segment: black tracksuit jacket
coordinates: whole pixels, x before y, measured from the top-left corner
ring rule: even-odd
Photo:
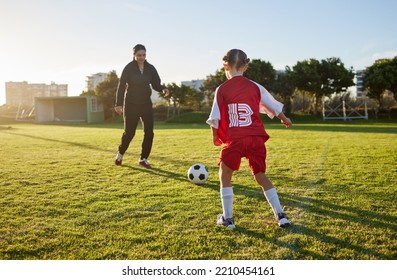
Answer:
[[[137,63],[134,59],[128,64],[125,67],[120,78],[117,90],[116,97],[116,106],[123,106],[145,104],[151,104],[151,99],[150,97],[152,92],[150,84],[154,90],[160,92],[167,87],[161,85],[161,80],[154,66],[149,63],[146,60],[144,64],[144,70],[142,74]]]

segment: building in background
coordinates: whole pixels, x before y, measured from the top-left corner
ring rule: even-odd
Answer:
[[[34,106],[34,101],[36,97],[63,97],[68,96],[68,84],[57,84],[54,82],[48,85],[43,83],[38,84],[30,84],[25,81],[21,82],[6,82],[6,104],[10,106],[21,107],[30,107]]]
[[[355,75],[356,81],[356,96],[359,97],[364,97],[364,86],[363,82],[364,76],[364,70],[356,70],[356,77]]]
[[[201,79],[197,79],[197,80],[186,81],[182,81],[181,84],[187,86],[194,88],[196,91],[200,91],[200,88],[203,84],[205,80]]]
[[[97,73],[86,77],[86,87],[87,91],[94,90],[95,90],[96,86],[100,83],[106,80],[108,73]]]

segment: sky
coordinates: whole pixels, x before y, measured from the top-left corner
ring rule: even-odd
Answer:
[[[236,48],[244,50],[251,59],[259,59],[270,62],[277,71],[294,65],[299,61],[312,58],[320,59],[339,57],[346,67],[358,70],[371,66],[376,59],[397,56],[397,0],[303,0],[299,1],[289,0],[278,1],[272,0],[189,0],[63,0],[0,0],[0,105],[5,103],[5,81],[15,82],[68,84],[68,96],[76,96],[86,89],[86,77],[95,73],[115,71],[119,77],[126,64],[132,60],[132,47],[138,43],[146,45],[147,60],[157,68],[163,83],[177,83],[197,79],[204,79],[222,66],[222,57],[229,49]]]

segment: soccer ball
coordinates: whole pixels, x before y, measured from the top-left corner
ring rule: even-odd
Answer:
[[[196,163],[190,167],[187,173],[187,174],[189,181],[197,185],[205,183],[207,180],[209,175],[207,166],[204,165],[200,163]]]

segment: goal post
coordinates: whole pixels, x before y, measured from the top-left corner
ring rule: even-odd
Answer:
[[[342,120],[360,119],[364,119],[368,120],[368,98],[357,98],[353,100],[347,101],[343,98],[342,101],[337,102],[328,98],[323,97],[322,100],[323,107],[322,110],[323,120],[339,119]]]

